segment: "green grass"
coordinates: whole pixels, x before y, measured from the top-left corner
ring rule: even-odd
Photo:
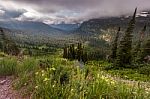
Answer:
[[[32,95],[32,99],[147,99],[150,97],[150,93],[141,87],[139,86],[130,86],[122,82],[116,81],[113,80],[108,78],[103,75],[103,70],[102,72],[104,65],[111,65],[106,62],[100,61],[92,61],[85,65],[85,67],[81,69],[75,61],[69,61],[58,56],[52,56],[46,57],[47,56],[43,57],[33,58],[29,57],[23,60],[19,61],[14,57],[12,58],[4,58],[2,62],[1,60],[1,65],[3,65],[3,69],[1,66],[1,69],[0,74],[5,75],[10,74],[8,75],[13,75],[17,78],[14,82],[14,88],[16,88],[21,94],[22,92],[24,96],[28,95]],[[125,74],[130,73],[128,72],[133,73],[133,71],[126,70]],[[115,72],[117,71],[113,71],[111,72]],[[112,71],[107,71],[110,72]]]
[[[102,64],[108,64],[105,62],[90,62],[82,69],[76,65],[74,61],[70,61],[57,57],[45,57],[45,61],[42,57],[42,62],[49,62],[48,67],[43,69],[40,68],[32,70],[32,74],[27,73],[18,80],[18,84],[17,82],[16,85],[20,84],[19,88],[24,87],[22,88],[26,87],[29,91],[24,93],[32,93],[32,97],[35,99],[104,99],[147,99],[150,95],[148,91],[146,94],[145,90],[140,87],[129,86],[121,82],[117,82],[110,79],[106,77],[104,77],[100,68]]]
[[[117,69],[111,68],[112,64],[111,63],[103,62],[100,63],[96,61],[97,62],[93,62],[96,64],[100,64],[100,66],[98,66],[102,69],[101,70],[106,72],[114,76],[120,77],[124,79],[139,81],[149,82],[150,81],[149,76],[150,78],[150,65],[146,64],[144,64],[140,65],[135,68],[131,69],[133,68],[127,68]]]
[[[149,76],[144,74],[140,74],[137,70],[128,69],[124,69],[122,70],[108,70],[107,72],[113,75],[119,76],[120,77],[124,79],[126,79],[138,81],[144,81],[145,82],[150,81]]]
[[[2,59],[1,57],[0,64],[0,75],[6,76],[9,75],[19,75],[25,72],[29,72],[35,70],[37,67],[37,63],[36,59],[32,58],[29,58],[29,57],[26,59],[19,61],[18,62],[17,57],[3,57]]]
[[[0,62],[0,75],[3,76],[8,75],[12,75],[16,73],[17,61],[15,58],[11,57],[6,57],[8,58],[5,57],[1,59]]]

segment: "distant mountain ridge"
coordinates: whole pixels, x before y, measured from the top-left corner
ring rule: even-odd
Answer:
[[[57,41],[55,40],[63,41],[76,38],[80,38],[82,39],[89,40],[91,37],[94,42],[95,38],[97,40],[102,37],[100,36],[108,36],[104,34],[107,34],[109,31],[109,34],[113,35],[115,34],[111,32],[113,31],[119,27],[121,27],[121,31],[124,31],[126,28],[130,19],[131,19],[131,16],[125,17],[127,16],[124,16],[120,17],[116,17],[100,18],[87,20],[80,24],[67,24],[63,23],[57,24],[53,24],[49,25],[41,22],[23,21],[0,21],[0,27],[6,28],[10,30],[14,30],[13,32],[11,31],[11,33],[15,33],[16,37],[21,38],[27,38],[23,40],[25,41],[28,40],[34,41],[38,40],[42,42],[49,42],[49,41],[53,42],[52,40]],[[142,29],[145,24],[148,26],[146,27],[148,27],[146,32],[148,33],[150,29],[150,12],[146,11],[144,11],[139,14],[137,14],[136,22],[136,26],[134,32],[137,33]],[[29,39],[29,37],[33,39],[34,40]],[[147,14],[146,16],[144,15]]]
[[[75,24],[68,24],[62,23],[60,24],[51,24],[50,26],[54,28],[59,29],[65,31],[73,31],[79,28],[80,26],[80,24],[79,23]]]
[[[61,34],[66,33],[64,31],[57,29],[54,28],[44,23],[40,22],[25,21],[0,21],[0,27],[11,29],[20,30],[25,31],[40,32],[48,34],[53,34],[54,35],[59,34],[63,33]]]
[[[121,17],[117,17],[103,18],[91,19],[82,23],[78,29],[79,31],[88,32],[95,34],[96,33],[100,33],[103,28],[104,30],[110,28],[110,27],[114,28],[116,27],[120,27],[124,29],[128,24],[128,23],[131,18],[130,16],[127,17],[125,16]],[[142,12],[139,14],[137,14],[135,30],[140,30],[144,25],[148,25],[146,26],[150,27],[150,13],[148,12]]]

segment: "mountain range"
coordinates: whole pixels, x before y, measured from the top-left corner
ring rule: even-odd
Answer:
[[[75,24],[67,24],[63,23],[59,24],[51,24],[49,25],[41,22],[23,21],[0,21],[0,27],[5,28],[9,30],[9,33],[11,30],[13,35],[17,35],[19,39],[24,39],[25,42],[25,38],[30,38],[34,39],[29,41],[32,41],[37,42],[37,40],[41,41],[45,41],[48,40],[47,42],[54,40],[64,41],[70,39],[68,40],[72,40],[75,38],[82,37],[83,40],[83,38],[87,38],[98,39],[103,37],[101,36],[106,36],[107,33],[109,36],[113,36],[115,31],[112,30],[117,30],[118,27],[121,27],[121,29],[123,32],[126,28],[131,17],[129,16],[122,16],[120,17],[116,17],[100,18],[87,20],[80,24],[79,23]],[[148,25],[147,33],[149,33],[150,27],[150,12],[146,11],[144,11],[142,12],[137,14],[135,31],[133,32],[138,33],[146,23],[147,27]],[[107,36],[107,41],[109,41]],[[18,35],[19,33],[19,37]],[[21,38],[19,38],[20,36]],[[29,39],[26,39],[27,40]]]
[[[68,24],[63,23],[59,24],[51,24],[50,26],[54,28],[58,29],[69,32],[69,31],[73,31],[79,28],[80,26],[80,24],[79,23],[75,24]]]

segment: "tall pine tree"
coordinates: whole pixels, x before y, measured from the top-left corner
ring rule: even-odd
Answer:
[[[82,56],[82,62],[85,63],[88,61],[88,56],[87,52],[84,52]]]
[[[118,32],[117,32],[114,40],[112,44],[111,54],[110,57],[110,61],[114,61],[112,60],[116,59],[116,56],[118,44],[119,35],[120,31],[120,27],[119,26]]]
[[[7,49],[6,48],[7,43],[6,45],[7,42],[7,39],[5,35],[4,31],[1,27],[0,29],[0,35],[1,41],[0,39],[1,46],[1,50],[4,52],[6,52]]]
[[[147,28],[146,25],[145,25],[139,35],[139,39],[133,51],[133,59],[134,57],[133,62],[140,62],[141,58],[140,56],[141,54],[141,48],[142,42],[144,38],[146,29]]]
[[[146,41],[143,45],[141,49],[141,53],[140,53],[138,62],[142,63],[147,61],[149,59],[147,59],[150,55],[150,38],[147,40]]]
[[[127,65],[131,64],[132,58],[131,49],[132,51],[132,36],[133,38],[132,33],[134,29],[135,24],[135,20],[136,16],[137,8],[136,8],[132,18],[128,25],[128,27],[126,31],[125,30],[125,35],[124,36],[120,42],[120,44],[117,54],[117,58],[115,64],[115,66],[120,67],[125,67]]]
[[[64,50],[63,48],[64,52],[63,50],[63,58],[66,58],[67,60],[68,56],[68,48],[65,44]]]
[[[77,57],[78,61],[81,61],[82,59],[83,52],[83,48],[81,43],[78,43],[77,50]]]

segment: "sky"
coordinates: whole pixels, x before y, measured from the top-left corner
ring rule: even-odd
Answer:
[[[65,22],[66,23],[75,23],[84,21],[90,19],[94,18],[109,17],[114,17],[124,15],[129,15],[133,13],[135,8],[137,7],[139,12],[140,11],[147,9],[150,9],[150,0],[0,0],[0,20],[3,21],[9,20],[28,21],[34,21],[43,22],[49,24]]]

